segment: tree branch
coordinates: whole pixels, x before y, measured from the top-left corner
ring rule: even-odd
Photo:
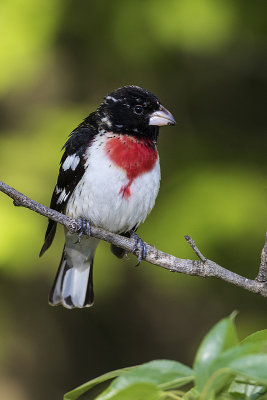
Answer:
[[[267,280],[267,232],[266,235],[266,239],[265,244],[262,250],[261,257],[261,261],[259,271],[257,276],[256,279],[259,282],[266,282]]]
[[[204,277],[215,277],[235,285],[244,289],[261,295],[267,298],[267,236],[265,245],[262,252],[260,268],[257,278],[254,280],[248,279],[229,270],[204,257],[195,244],[194,240],[186,235],[184,239],[189,243],[193,250],[200,260],[181,259],[158,250],[152,246],[146,243],[147,253],[144,259],[150,263],[166,269],[172,272],[177,272],[189,275]],[[40,204],[15,190],[15,189],[0,181],[0,191],[6,194],[13,199],[14,205],[25,207],[57,222],[63,225],[72,233],[76,233],[79,228],[79,222],[45,206]],[[91,236],[113,244],[124,249],[130,253],[134,247],[134,239],[127,238],[118,234],[112,233],[100,228],[91,226]],[[138,257],[139,250],[134,254]]]

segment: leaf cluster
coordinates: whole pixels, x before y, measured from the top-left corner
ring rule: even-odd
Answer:
[[[267,400],[267,330],[259,331],[250,335],[240,342],[238,338],[235,323],[235,314],[223,319],[214,326],[203,339],[196,354],[192,369],[177,361],[165,360],[157,360],[133,367],[110,372],[90,381],[66,394],[63,400],[78,400],[82,394],[87,393],[89,397],[92,388],[104,382],[108,382],[108,387],[94,398],[98,400],[178,400],[182,399],[187,400]]]

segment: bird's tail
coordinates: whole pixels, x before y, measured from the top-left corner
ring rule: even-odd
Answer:
[[[94,301],[93,282],[93,260],[95,248],[93,252],[85,257],[83,253],[78,253],[73,249],[67,249],[67,243],[64,248],[61,260],[54,283],[50,292],[49,299],[49,303],[52,305],[59,305],[61,304],[65,307],[70,309],[88,307],[92,306]]]

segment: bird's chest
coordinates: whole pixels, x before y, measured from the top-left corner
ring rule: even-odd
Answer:
[[[114,168],[123,172],[123,178],[127,178],[127,184],[121,187],[119,194],[121,194],[123,198],[130,199],[131,195],[131,186],[136,179],[142,177],[143,175],[152,171],[158,159],[158,154],[156,148],[142,140],[138,140],[134,138],[124,135],[119,135],[114,137],[110,137],[107,141],[105,147],[105,152],[109,160],[112,164]]]
[[[91,220],[93,224],[115,232],[120,232],[132,229],[135,225],[139,225],[146,217],[153,207],[159,189],[160,177],[160,171],[157,149],[143,141],[134,139],[125,135],[112,135],[97,138],[87,151],[86,157],[86,169],[83,177],[73,194],[69,204],[72,204],[72,210],[76,209],[82,211],[82,216]],[[72,215],[74,218],[78,215]],[[77,208],[78,201],[80,204]]]

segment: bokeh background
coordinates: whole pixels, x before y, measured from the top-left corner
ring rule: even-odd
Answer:
[[[256,276],[266,232],[267,169],[266,164],[267,145],[266,136],[267,42],[266,1],[248,2],[241,0],[140,0],[134,1],[110,0],[26,0],[2,0],[0,4],[1,21],[0,26],[0,160],[2,180],[41,203],[48,205],[57,176],[61,148],[67,136],[99,103],[109,91],[126,84],[140,85],[154,92],[177,119],[176,127],[161,129],[159,143],[162,171],[162,184],[156,207],[140,230],[142,238],[162,250],[183,258],[195,258],[182,236],[190,234],[207,257],[236,272],[251,278]],[[60,399],[65,392],[104,372],[158,358],[171,358],[190,364],[201,338],[214,323],[234,310],[239,310],[238,322],[240,337],[267,326],[267,299],[234,287],[222,281],[173,274],[143,262],[139,268],[134,268],[135,257],[120,262],[110,253],[108,244],[100,243],[95,260],[95,306],[91,309],[71,311],[48,306],[47,297],[60,259],[63,243],[62,228],[58,229],[56,241],[42,259],[37,258],[46,228],[46,219],[25,209],[14,207],[8,196],[0,196],[0,398],[11,400]]]

